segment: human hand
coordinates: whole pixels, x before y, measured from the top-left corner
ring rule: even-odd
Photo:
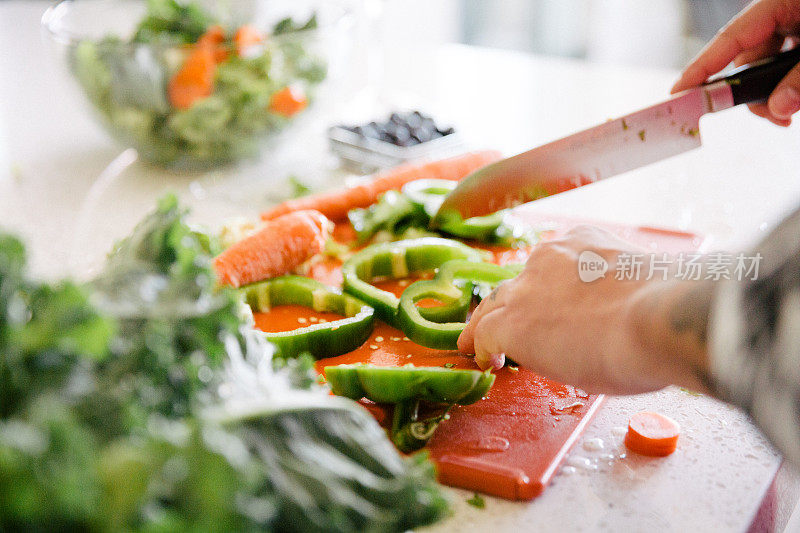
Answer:
[[[686,68],[670,92],[675,93],[699,85],[733,61],[737,66],[776,54],[785,46],[792,47],[797,44],[800,33],[800,0],[756,0],[730,21]],[[793,68],[777,86],[765,104],[749,104],[751,112],[781,126],[791,125],[791,116],[800,109],[800,65]]]
[[[694,359],[692,332],[676,330],[661,309],[680,305],[688,283],[676,289],[672,284],[657,279],[646,281],[647,265],[643,265],[639,279],[617,280],[614,274],[621,253],[636,254],[642,251],[603,230],[581,225],[561,239],[540,243],[533,251],[522,273],[499,287],[478,306],[458,341],[459,352],[475,355],[476,362],[483,368],[491,366],[499,354],[504,354],[518,363],[548,377],[594,392],[626,394],[656,390],[674,382],[698,390],[704,389],[693,368],[699,363]],[[578,273],[578,257],[586,249],[596,253],[609,263],[605,276],[589,283],[580,280]],[[700,335],[705,333],[705,324],[699,324]]]

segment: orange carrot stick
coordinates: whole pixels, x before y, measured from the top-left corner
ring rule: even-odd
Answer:
[[[316,209],[332,220],[344,220],[351,209],[367,207],[377,201],[379,196],[389,190],[398,190],[408,182],[418,179],[443,179],[457,181],[465,177],[472,172],[502,158],[498,151],[479,151],[471,152],[447,159],[426,163],[402,165],[380,173],[370,182],[350,188],[300,198],[286,201],[261,214],[262,220],[269,220],[290,212],[305,209]]]
[[[288,273],[313,256],[323,250],[329,229],[330,223],[321,213],[311,210],[303,210],[284,215],[268,222],[258,231],[231,246],[214,259],[214,267],[220,284],[238,287]]]
[[[249,25],[242,25],[236,32],[233,39],[237,55],[242,56],[246,53],[248,48],[254,45],[260,44],[263,40],[263,35],[253,27]]]
[[[275,92],[271,97],[269,105],[269,110],[288,118],[305,109],[308,102],[304,92],[300,88],[288,86]]]
[[[206,46],[212,49],[216,63],[224,62],[228,58],[229,54],[228,48],[224,44],[226,39],[224,29],[219,25],[215,25],[208,28],[204,34],[197,40],[197,46]]]
[[[641,412],[631,416],[624,442],[627,448],[637,453],[648,456],[665,456],[675,452],[680,431],[680,425],[672,419],[655,412]]]
[[[193,49],[178,72],[170,80],[168,86],[168,96],[171,104],[178,109],[187,109],[193,105],[195,101],[208,96],[212,93],[216,64],[214,56],[214,48],[207,44],[198,44]]]

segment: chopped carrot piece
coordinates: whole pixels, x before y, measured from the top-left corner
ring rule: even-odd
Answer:
[[[168,86],[168,96],[171,104],[178,109],[189,109],[197,100],[207,97],[212,93],[216,66],[213,49],[207,45],[200,45],[194,47],[180,69],[170,80]]]
[[[641,412],[631,416],[624,442],[627,448],[636,453],[649,456],[665,456],[675,452],[680,431],[680,427],[677,422],[670,418],[655,412]]]
[[[246,54],[248,48],[263,42],[263,35],[253,27],[249,25],[242,25],[236,32],[233,38],[234,43],[237,55],[242,56]]]
[[[208,28],[204,34],[197,40],[197,46],[207,46],[212,49],[216,63],[224,62],[228,58],[229,54],[228,48],[225,44],[226,39],[224,29],[219,25],[215,25]]]
[[[261,219],[268,220],[296,210],[316,209],[332,220],[342,220],[346,218],[348,211],[357,208],[363,208],[375,203],[380,195],[389,190],[398,190],[408,182],[418,179],[442,179],[458,181],[478,169],[500,159],[501,153],[494,151],[471,152],[447,159],[426,163],[401,165],[378,174],[371,182],[351,188],[298,198],[281,203],[269,211],[262,213]]]
[[[331,223],[320,213],[311,209],[290,213],[267,222],[260,230],[236,243],[215,258],[214,267],[220,284],[237,287],[289,273],[314,255],[323,251]]]
[[[277,91],[272,95],[269,106],[270,110],[287,118],[292,116],[303,110],[307,105],[307,99],[303,91],[296,87],[288,86]]]

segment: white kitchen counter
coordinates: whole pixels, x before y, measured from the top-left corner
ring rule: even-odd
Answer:
[[[122,166],[98,185],[99,175],[122,151],[91,121],[41,37],[38,24],[44,2],[0,2],[0,226],[22,233],[30,247],[34,271],[41,276],[80,275],[167,190],[175,190],[188,204],[196,206],[195,220],[213,225],[234,214],[252,215],[269,201],[267,191],[291,172],[318,182],[330,163],[322,142],[302,138],[302,151],[288,151],[281,158],[203,175],[175,176],[135,163]],[[455,515],[431,531],[747,531],[779,467],[780,458],[741,413],[708,398],[670,389],[653,394],[608,399],[568,459],[572,467],[562,470],[541,497],[529,503],[510,502],[488,497],[484,511],[466,505],[467,492],[453,490]],[[403,65],[387,65],[383,91],[384,104],[417,103],[454,122],[474,147],[498,147],[511,154],[664,98],[676,73],[596,65],[457,46],[415,56]],[[589,187],[537,202],[535,211],[634,224],[647,224],[694,231],[710,237],[710,248],[734,250],[755,240],[800,199],[800,128],[778,129],[738,108],[704,120],[702,149]],[[618,430],[631,414],[643,409],[657,410],[677,419],[683,428],[677,453],[661,460],[626,455]],[[777,497],[790,502],[796,486],[789,475]],[[585,441],[600,438],[606,446],[600,452],[586,449]],[[91,189],[89,214],[79,215]]]

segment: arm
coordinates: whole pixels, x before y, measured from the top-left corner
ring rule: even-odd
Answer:
[[[459,340],[459,351],[475,355],[478,365],[487,366],[495,354],[501,353],[541,374],[595,392],[626,394],[651,391],[673,384],[708,393],[743,408],[788,458],[800,465],[800,237],[800,212],[799,208],[748,255],[760,254],[759,269],[753,279],[716,281],[646,280],[646,274],[632,280],[618,280],[613,276],[621,256],[635,251],[628,244],[597,228],[580,227],[562,239],[538,245],[522,273],[480,304]],[[585,284],[578,276],[578,256],[589,249],[609,262],[605,277]]]
[[[474,353],[479,366],[488,367],[500,353],[544,375],[595,392],[629,394],[657,390],[672,383],[697,390],[706,390],[707,358],[704,333],[712,287],[704,282],[647,281],[649,264],[642,264],[636,279],[616,279],[617,265],[624,255],[638,254],[645,259],[649,256],[607,232],[587,226],[577,228],[562,239],[541,243],[535,248],[522,273],[516,278],[502,285],[476,309],[459,340],[461,353]],[[578,272],[579,256],[588,249],[609,263],[605,276],[589,283],[581,281]]]

